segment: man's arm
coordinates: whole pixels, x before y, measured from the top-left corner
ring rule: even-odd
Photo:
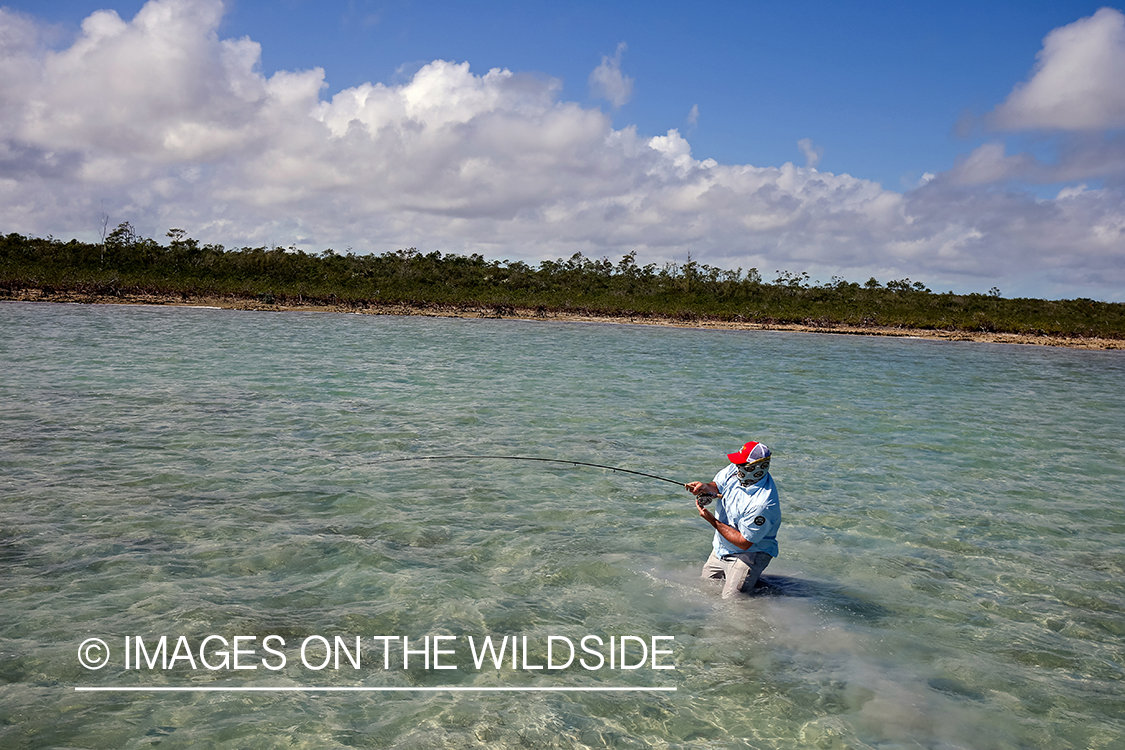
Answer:
[[[727,524],[720,522],[705,506],[701,505],[697,495],[696,505],[702,518],[712,525],[721,536],[733,545],[742,550],[748,550],[753,544],[745,538],[739,530]]]

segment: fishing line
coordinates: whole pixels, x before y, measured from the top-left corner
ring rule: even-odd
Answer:
[[[606,469],[611,471],[637,475],[650,478],[684,487],[685,483],[656,475],[628,469],[593,463],[570,460],[535,457],[488,455],[455,455],[451,456],[431,456],[411,457],[371,462],[375,464],[384,464],[400,462],[438,460],[490,459],[499,460],[533,461],[555,463]]]

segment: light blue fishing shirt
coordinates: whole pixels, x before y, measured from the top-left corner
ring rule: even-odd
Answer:
[[[755,484],[748,487],[741,486],[735,465],[731,464],[718,473],[713,480],[722,496],[716,503],[715,515],[717,520],[738,530],[753,545],[747,550],[739,549],[724,538],[716,531],[713,543],[714,551],[717,557],[747,552],[765,552],[776,558],[779,552],[776,536],[781,523],[781,513],[778,491],[770,473]]]

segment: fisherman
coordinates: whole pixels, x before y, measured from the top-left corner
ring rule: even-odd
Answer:
[[[715,529],[712,553],[702,569],[702,578],[725,580],[721,598],[728,599],[740,591],[751,592],[765,568],[778,553],[776,535],[781,522],[781,515],[778,491],[769,472],[771,450],[764,444],[752,441],[744,444],[739,451],[727,455],[730,464],[719,472],[711,482],[689,482],[684,487],[694,495],[699,515]],[[715,514],[705,507],[718,495]]]

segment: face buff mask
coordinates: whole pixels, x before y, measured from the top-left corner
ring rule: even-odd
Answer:
[[[744,464],[736,464],[736,470],[742,486],[746,487],[754,485],[763,479],[768,472],[771,458],[767,457],[757,461]]]

